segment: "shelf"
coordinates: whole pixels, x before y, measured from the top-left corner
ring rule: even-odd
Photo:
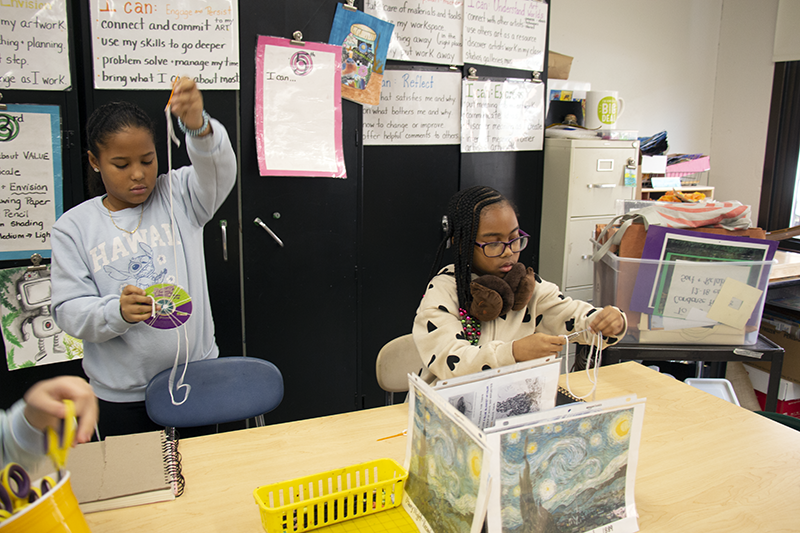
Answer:
[[[644,188],[641,189],[641,194],[640,198],[644,200],[655,200],[665,193],[675,190],[682,192],[701,192],[705,194],[707,200],[714,200],[714,187],[708,186],[683,186],[681,187]]]

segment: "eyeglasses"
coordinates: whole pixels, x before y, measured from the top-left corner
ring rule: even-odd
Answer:
[[[498,241],[494,242],[482,243],[475,242],[475,245],[481,248],[485,256],[491,258],[498,257],[504,254],[507,247],[511,249],[512,253],[517,253],[526,248],[529,240],[529,235],[523,231],[519,229],[520,236],[507,242]]]

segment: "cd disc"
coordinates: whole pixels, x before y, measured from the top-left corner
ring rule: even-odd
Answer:
[[[179,327],[189,319],[192,311],[192,307],[191,298],[186,291],[177,285],[169,284],[158,284],[148,287],[145,291],[146,295],[151,297],[155,300],[156,304],[161,306],[160,310],[156,311],[155,316],[150,318],[145,321],[148,325],[160,329],[171,329]]]

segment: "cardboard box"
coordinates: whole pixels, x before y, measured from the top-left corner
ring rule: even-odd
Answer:
[[[778,394],[777,408],[776,412],[788,415],[796,418],[800,418],[800,384],[781,379]],[[753,366],[754,363],[748,362],[743,365],[749,376],[754,388],[758,400],[762,410],[764,410],[766,405],[766,393],[768,388],[769,378],[769,373]]]
[[[769,339],[784,348],[785,352],[781,375],[782,379],[797,384],[800,390],[800,323],[791,323],[773,316],[767,312],[762,316],[761,327],[761,333]],[[763,361],[755,361],[747,363],[765,372],[769,373],[771,366],[771,362]]]
[[[548,79],[560,79],[564,80],[568,79],[573,57],[557,53],[558,52],[549,51],[548,56]]]

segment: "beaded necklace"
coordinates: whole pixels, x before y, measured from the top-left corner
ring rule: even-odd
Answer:
[[[459,307],[459,313],[463,329],[465,333],[466,340],[473,345],[477,345],[479,341],[481,333],[481,325],[479,320],[469,315],[465,309]]]
[[[136,227],[134,230],[130,231],[120,227],[116,224],[114,220],[110,210],[103,200],[103,205],[106,207],[109,217],[111,220],[113,225],[119,230],[129,234],[134,234],[139,228],[141,224],[143,217],[143,213],[144,203],[140,204],[141,206],[140,217]]]

